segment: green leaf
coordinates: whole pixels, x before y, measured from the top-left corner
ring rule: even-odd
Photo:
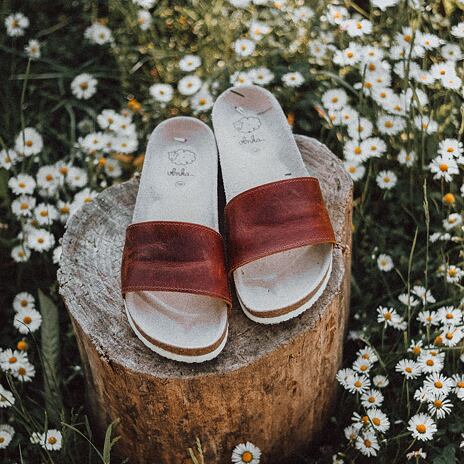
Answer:
[[[119,419],[114,420],[108,427],[106,431],[105,436],[103,452],[103,460],[104,464],[110,464],[111,456],[110,458],[111,450],[115,444],[120,438],[119,436],[112,438],[113,429],[119,424]]]
[[[446,447],[442,449],[440,454],[438,455],[433,459],[432,464],[456,464],[457,462],[456,454],[456,450],[454,446],[450,444],[446,446]]]
[[[60,362],[60,338],[59,315],[59,309],[52,300],[39,289],[38,293],[40,309],[42,317],[41,334],[41,354],[43,367],[46,410],[50,420],[56,423],[59,421],[59,416],[62,409],[62,401],[60,387],[60,380],[59,370]]]

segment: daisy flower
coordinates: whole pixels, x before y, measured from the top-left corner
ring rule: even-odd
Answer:
[[[423,413],[419,413],[414,416],[409,420],[408,425],[408,429],[412,434],[413,438],[422,441],[427,441],[432,439],[437,430],[437,426],[433,420],[429,415]]]
[[[357,351],[356,355],[358,356],[358,359],[363,359],[368,361],[372,363],[372,364],[378,361],[378,357],[373,349],[369,347],[365,347]]]
[[[270,26],[262,22],[256,20],[251,22],[249,29],[249,34],[252,39],[256,41],[258,41],[262,39],[265,35],[269,34],[272,30]]]
[[[443,344],[444,345],[450,347],[456,346],[464,337],[464,332],[462,327],[457,327],[453,325],[444,326],[440,335],[439,336]]]
[[[149,87],[149,93],[153,99],[159,102],[166,103],[172,100],[173,94],[173,89],[171,85],[167,84],[154,84]]]
[[[380,449],[377,438],[374,432],[370,431],[366,431],[356,438],[355,446],[363,455],[368,456],[376,456],[379,449]]]
[[[347,32],[350,37],[359,37],[370,34],[372,31],[372,24],[369,20],[363,19],[348,19],[341,24],[341,29]]]
[[[29,249],[24,245],[18,245],[14,247],[13,247],[11,251],[11,256],[14,261],[19,263],[20,262],[26,262],[29,260],[31,253]]]
[[[190,100],[191,107],[194,113],[203,112],[207,111],[211,109],[214,103],[214,99],[208,90],[202,90],[193,96]]]
[[[259,464],[261,455],[261,452],[259,448],[250,442],[246,442],[245,444],[243,443],[238,444],[233,450],[231,459],[234,464]]]
[[[146,10],[142,9],[137,12],[137,22],[141,30],[145,31],[149,29],[151,25],[152,21],[152,16],[150,12]]]
[[[347,128],[348,134],[352,139],[356,139],[363,140],[368,138],[372,133],[373,129],[373,125],[368,119],[364,118],[357,118],[359,119],[351,122],[352,123],[347,124]],[[367,148],[371,155],[370,145]],[[375,147],[373,151],[375,152]]]
[[[199,91],[202,85],[202,80],[197,76],[193,75],[189,75],[184,77],[179,81],[177,86],[179,93],[185,96],[190,96],[194,94]]]
[[[433,179],[443,179],[447,182],[452,181],[452,176],[458,174],[459,174],[459,169],[457,164],[453,157],[449,155],[439,155],[433,159],[429,166],[430,171],[434,174]]]
[[[384,272],[388,272],[392,270],[394,266],[392,258],[388,255],[384,254],[380,254],[377,259],[377,263],[379,270],[383,271]]]
[[[189,54],[181,58],[179,62],[179,67],[181,71],[186,72],[191,72],[195,70],[200,67],[202,62],[200,57],[196,55]]]
[[[377,308],[377,322],[386,324],[385,325],[385,326],[389,325],[391,326],[392,325],[394,321],[398,321],[400,318],[395,309],[381,306]]]
[[[360,429],[357,425],[350,425],[344,428],[344,434],[347,440],[351,442],[355,441],[357,438],[359,434]]]
[[[395,367],[395,371],[396,371],[404,375],[406,379],[414,379],[421,375],[421,370],[419,365],[416,361],[405,359],[399,361]]]
[[[389,381],[387,377],[382,375],[377,375],[373,377],[373,385],[378,388],[384,388],[388,386],[389,385]]]
[[[1,384],[0,386],[0,408],[7,408],[15,404],[15,400],[14,396],[9,390],[5,389]]]
[[[416,450],[406,454],[407,459],[410,460],[415,459],[417,463],[420,458],[421,458],[425,460],[427,456],[426,452],[423,451],[421,447],[419,450]]]
[[[135,4],[145,9],[149,9],[153,7],[155,5],[156,1],[157,0],[132,0],[134,4]]]
[[[347,389],[348,383],[348,379],[355,374],[353,370],[348,368],[344,368],[346,369],[341,369],[337,372],[336,377],[337,381],[346,389]]]
[[[372,367],[372,363],[368,360],[362,358],[358,358],[353,364],[353,369],[354,371],[362,374],[366,374],[370,371]]]
[[[461,323],[463,316],[462,311],[452,306],[446,306],[438,308],[437,312],[437,316],[440,323],[445,325],[458,325]]]
[[[34,180],[30,175],[24,174],[18,174],[18,176],[9,178],[8,185],[12,192],[17,195],[26,194],[32,194],[36,186],[36,182]]]
[[[258,85],[262,85],[262,86],[270,84],[273,80],[275,76],[274,75],[268,68],[264,67],[258,67],[260,68],[255,68],[250,70],[248,73],[249,78],[253,81],[252,82]]]
[[[451,28],[451,34],[456,37],[460,38],[464,38],[464,21],[462,22],[461,22]]]
[[[366,409],[371,408],[378,408],[382,405],[384,398],[383,394],[378,390],[374,389],[369,389],[361,395],[361,403]]]
[[[406,126],[406,122],[403,118],[396,116],[386,115],[382,115],[377,118],[377,126],[380,133],[388,135],[395,135],[404,130]]]
[[[87,172],[84,169],[73,166],[69,168],[66,178],[66,182],[71,189],[75,189],[84,187],[87,184],[88,178]]]
[[[464,153],[463,143],[456,139],[452,138],[448,138],[439,142],[438,153],[445,156],[451,156],[458,157]]]
[[[23,217],[30,216],[34,207],[35,207],[36,201],[35,197],[27,195],[21,195],[13,201],[11,205],[12,212],[19,217]]]
[[[12,149],[9,149],[5,150],[0,150],[0,167],[5,169],[8,170],[18,161],[18,157],[17,153],[13,150]]]
[[[300,87],[304,82],[304,78],[300,72],[291,72],[284,74],[282,77],[282,81],[286,87]]]
[[[390,428],[390,422],[388,418],[382,411],[377,408],[372,408],[367,411],[367,415],[369,419],[370,426],[371,426],[377,431],[384,433]]]
[[[435,303],[436,301],[432,294],[431,294],[430,290],[426,290],[423,286],[416,285],[412,288],[411,292],[417,296],[422,302],[424,305],[426,302],[431,303]]]
[[[349,160],[343,162],[345,169],[348,173],[353,181],[356,181],[362,179],[365,173],[365,167],[357,161]]]
[[[24,362],[19,365],[14,369],[12,371],[13,376],[17,378],[19,381],[24,382],[29,382],[34,378],[35,374],[35,369],[33,365],[29,362],[27,361],[28,362]]]
[[[370,380],[368,376],[364,375],[353,374],[346,379],[346,384],[345,388],[352,394],[359,393],[363,393],[368,390],[371,384]]]
[[[360,163],[367,160],[369,156],[368,149],[362,145],[359,141],[355,140],[350,140],[345,143],[343,148],[343,152],[346,160],[350,161],[354,161]]]
[[[392,171],[389,171],[385,170],[385,171],[378,172],[380,173],[376,176],[376,180],[377,184],[381,189],[386,190],[390,190],[395,186],[397,182],[397,178],[396,174]]]
[[[76,76],[71,83],[71,90],[74,96],[78,99],[82,99],[86,100],[90,98],[95,94],[97,90],[97,86],[98,82],[93,76],[87,73],[83,73]]]
[[[345,91],[342,89],[336,88],[338,89],[332,89],[325,92],[322,96],[322,103],[325,108],[335,110],[341,110],[346,104],[348,100],[348,97]]]
[[[43,147],[43,140],[41,136],[35,128],[27,127],[17,135],[15,142],[15,151],[21,155],[27,157],[38,154],[42,151]]]
[[[76,194],[73,201],[71,205],[71,214],[73,214],[80,208],[86,204],[91,203],[96,196],[97,196],[97,192],[93,191],[89,188],[85,188]]]
[[[40,327],[42,320],[41,314],[37,310],[33,309],[22,309],[15,314],[13,325],[22,334],[26,334],[30,332],[34,332]]]
[[[411,353],[416,356],[419,356],[422,352],[423,342],[422,340],[418,340],[417,343],[415,340],[411,340],[409,347],[407,351]]]
[[[112,34],[110,29],[104,25],[100,23],[96,22],[87,28],[84,33],[84,37],[94,44],[101,45],[107,44],[112,42],[113,40]]]
[[[422,373],[431,374],[429,373],[441,372],[444,366],[443,359],[439,356],[435,356],[431,353],[429,351],[425,351],[418,357],[417,362],[420,368]]]
[[[39,252],[47,251],[52,248],[55,243],[55,239],[52,233],[49,232],[45,229],[34,229],[28,234],[27,239],[27,246],[32,250]]]
[[[256,44],[254,41],[244,38],[235,41],[233,45],[235,52],[238,56],[245,57],[250,56],[255,50]]]
[[[252,79],[249,74],[250,73],[237,71],[237,72],[233,73],[230,78],[230,83],[235,86],[239,86],[248,85],[252,84]]]
[[[458,45],[449,43],[442,46],[441,51],[441,56],[447,61],[459,61],[461,60],[463,56],[460,48]]]
[[[62,445],[62,436],[61,432],[55,429],[49,429],[43,436],[40,443],[43,448],[50,451],[56,451],[61,449]]]
[[[377,137],[370,137],[362,141],[361,146],[362,150],[368,153],[368,158],[379,157],[383,155],[387,151],[387,146],[385,142],[381,139]]]
[[[442,419],[446,417],[451,411],[453,404],[441,394],[433,396],[429,401],[428,407],[428,411],[431,415],[436,417],[438,419]]]
[[[53,205],[44,203],[40,203],[34,210],[34,217],[39,225],[50,225],[59,218],[58,210]]]
[[[439,373],[431,373],[424,381],[424,387],[429,393],[434,394],[439,394],[448,395],[453,387],[453,380]]]
[[[411,151],[409,152],[408,152],[404,149],[403,149],[399,152],[398,157],[398,162],[403,165],[409,167],[413,166],[416,157],[415,153]]]
[[[446,270],[446,278],[447,282],[452,283],[458,283],[462,278],[464,274],[464,271],[460,268],[454,265],[449,265]]]
[[[16,350],[6,349],[0,353],[0,367],[3,371],[8,372],[12,372],[17,369],[17,367],[24,364],[28,362],[26,353]]]
[[[13,427],[12,427],[7,424],[0,424],[0,449],[4,449],[7,448],[11,441],[14,435],[14,431]]]
[[[40,42],[34,39],[30,39],[28,43],[25,47],[25,51],[27,55],[31,58],[36,59],[41,57]]]
[[[460,214],[456,213],[451,213],[447,218],[443,220],[443,226],[445,230],[449,231],[453,229],[462,224],[462,218]]]
[[[407,306],[416,307],[419,303],[419,301],[410,294],[403,293],[398,296],[398,300],[403,304]]]
[[[459,399],[464,400],[464,375],[460,374],[454,374],[452,378],[454,383],[453,392],[456,394]]]
[[[6,17],[4,22],[7,32],[10,37],[17,37],[25,35],[25,29],[28,28],[30,23],[28,18],[23,14],[18,12],[10,15]]]

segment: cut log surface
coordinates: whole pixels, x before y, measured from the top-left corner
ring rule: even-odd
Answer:
[[[352,183],[339,160],[323,145],[311,138],[295,136],[309,171],[319,178],[339,246],[335,247],[333,269],[329,285],[317,303],[299,318],[274,326],[259,325],[246,318],[236,301],[231,315],[229,341],[218,359],[200,364],[182,364],[161,358],[143,345],[132,332],[127,321],[120,292],[120,267],[126,227],[131,221],[139,182],[137,178],[109,188],[70,219],[64,239],[59,278],[60,290],[71,318],[81,355],[85,378],[89,413],[101,433],[112,420],[119,418],[117,452],[131,463],[169,464],[190,463],[187,449],[194,446],[196,437],[203,443],[206,464],[228,463],[235,444],[250,441],[262,449],[264,463],[299,462],[294,458],[320,433],[332,411],[336,395],[335,374],[341,363],[343,340],[349,307]]]

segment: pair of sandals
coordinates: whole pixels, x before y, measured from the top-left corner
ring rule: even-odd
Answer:
[[[163,357],[182,362],[203,362],[215,358],[225,346],[228,334],[228,314],[233,304],[227,278],[233,276],[238,300],[246,316],[257,323],[276,324],[298,316],[313,305],[325,289],[331,275],[334,234],[317,179],[308,172],[281,107],[272,93],[258,86],[229,88],[215,102],[212,117],[215,134],[202,122],[194,118],[176,117],[159,124],[149,139],[132,221],[127,229],[121,269],[121,284],[128,320],[137,337],[149,348]],[[227,268],[222,237],[219,232],[217,182],[218,150],[226,198]]]

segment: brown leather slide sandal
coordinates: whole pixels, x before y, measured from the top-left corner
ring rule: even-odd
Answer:
[[[218,99],[213,107],[213,123],[217,141],[226,197],[227,248],[229,260],[229,271],[233,278],[240,303],[245,314],[254,321],[265,324],[274,324],[288,320],[299,315],[312,306],[322,294],[330,278],[335,237],[317,178],[311,176],[304,163],[284,114],[278,102],[270,92],[258,86],[242,86],[226,90]]]
[[[228,312],[231,302],[224,259],[223,240],[218,231],[217,192],[217,150],[213,133],[204,123],[193,118],[180,117],[170,119],[157,126],[149,140],[132,222],[127,229],[121,269],[121,286],[128,320],[137,337],[149,348],[160,355],[173,360],[185,362],[203,362],[214,358],[221,352],[226,342],[228,333]]]

